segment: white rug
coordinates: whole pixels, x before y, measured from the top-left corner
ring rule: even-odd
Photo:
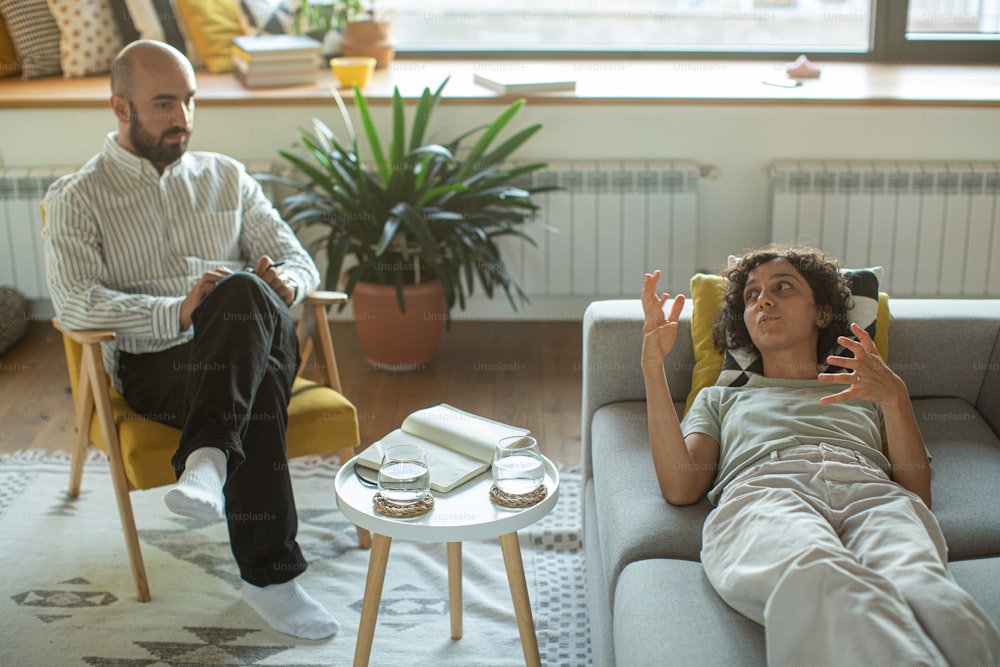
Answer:
[[[86,465],[81,496],[74,501],[65,497],[69,474],[68,457],[29,451],[0,455],[0,620],[0,666],[98,665],[138,667],[185,665],[336,666],[352,664],[369,554],[358,548],[355,530],[336,509],[333,488],[336,465],[316,459],[291,462],[299,515],[299,543],[311,565],[299,582],[337,617],[342,627],[334,639],[319,641],[297,640],[272,630],[240,600],[238,575],[229,548],[225,523],[205,524],[173,516],[163,505],[164,488],[131,494],[153,598],[149,604],[136,602],[106,461],[93,455]],[[464,638],[452,641],[450,633],[445,545],[426,545],[393,540],[370,664],[382,667],[411,665],[502,666],[524,663],[499,543],[495,540],[463,543]],[[590,664],[579,515],[580,474],[563,472],[559,503],[545,519],[519,533],[542,664],[577,667]]]

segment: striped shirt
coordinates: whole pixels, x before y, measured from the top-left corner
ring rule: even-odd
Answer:
[[[62,324],[71,329],[108,329],[116,331],[117,339],[103,346],[103,360],[117,388],[117,349],[132,353],[158,352],[191,340],[193,327],[180,331],[181,302],[204,273],[222,266],[236,271],[255,264],[262,254],[286,263],[281,270],[298,284],[297,301],[320,284],[316,265],[241,163],[216,153],[186,152],[160,174],[152,163],[122,148],[114,131],[106,137],[104,149],[77,172],[58,179],[44,197],[46,223],[43,232],[47,277],[55,311]]]

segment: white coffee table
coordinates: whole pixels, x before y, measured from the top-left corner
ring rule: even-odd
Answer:
[[[541,664],[519,544],[516,531],[533,523],[547,514],[557,504],[560,475],[550,460],[544,459],[547,497],[536,505],[521,509],[510,509],[495,505],[488,496],[492,478],[488,471],[447,494],[435,494],[435,505],[428,513],[413,518],[399,519],[375,512],[372,501],[376,489],[363,484],[355,475],[355,459],[351,459],[339,471],[335,483],[338,507],[347,520],[374,533],[354,661],[355,667],[367,665],[370,657],[375,627],[392,538],[424,542],[447,542],[451,638],[462,638],[462,594],[461,545],[463,541],[499,538],[526,664],[530,667]]]

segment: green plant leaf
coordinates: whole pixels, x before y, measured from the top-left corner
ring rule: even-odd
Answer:
[[[400,173],[402,167],[404,152],[406,151],[405,142],[406,124],[404,104],[400,93],[398,87],[394,89],[392,103],[392,110],[393,114],[392,121],[393,137],[390,146],[390,159],[391,169],[394,174]]]
[[[383,187],[388,187],[391,174],[374,121],[371,115],[369,107],[359,87],[355,84],[354,89],[355,100],[369,146]]]
[[[513,102],[492,122],[488,125],[470,151],[456,177],[459,180],[463,180],[476,168],[483,155],[493,140],[508,124],[524,105],[524,99]]]

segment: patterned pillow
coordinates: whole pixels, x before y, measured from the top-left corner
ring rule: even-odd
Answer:
[[[47,0],[0,0],[0,13],[7,25],[7,29],[21,66],[22,78],[29,79],[61,74],[60,45],[60,30],[51,14]]]
[[[81,0],[48,0],[52,14],[61,32],[60,52],[63,75],[68,78],[85,76],[109,71],[112,62],[122,46],[122,37],[107,1]]]
[[[291,34],[295,32],[294,25],[294,19],[298,6],[298,0],[239,0],[239,13],[245,34],[252,35],[277,34]]]
[[[188,57],[194,67],[203,65],[196,49],[186,34],[186,28],[178,18],[173,0],[123,0],[124,3],[112,0],[112,7],[116,16],[116,20],[120,24],[127,19],[131,21],[139,39],[147,39],[166,42]]]
[[[849,321],[857,323],[875,339],[879,299],[879,285],[884,272],[882,266],[869,269],[851,270],[845,269],[841,271],[847,276],[852,295],[853,304],[848,313]],[[729,386],[743,386],[749,379],[750,374],[763,374],[763,363],[758,352],[749,347],[743,347],[725,351],[722,369],[715,384]],[[830,354],[841,356],[853,356],[842,345],[836,345]],[[822,372],[835,372],[840,369],[830,368],[825,364],[821,364]]]
[[[109,5],[122,37],[123,44],[128,44],[141,38],[132,18],[131,14],[126,5],[124,0],[109,0]]]

